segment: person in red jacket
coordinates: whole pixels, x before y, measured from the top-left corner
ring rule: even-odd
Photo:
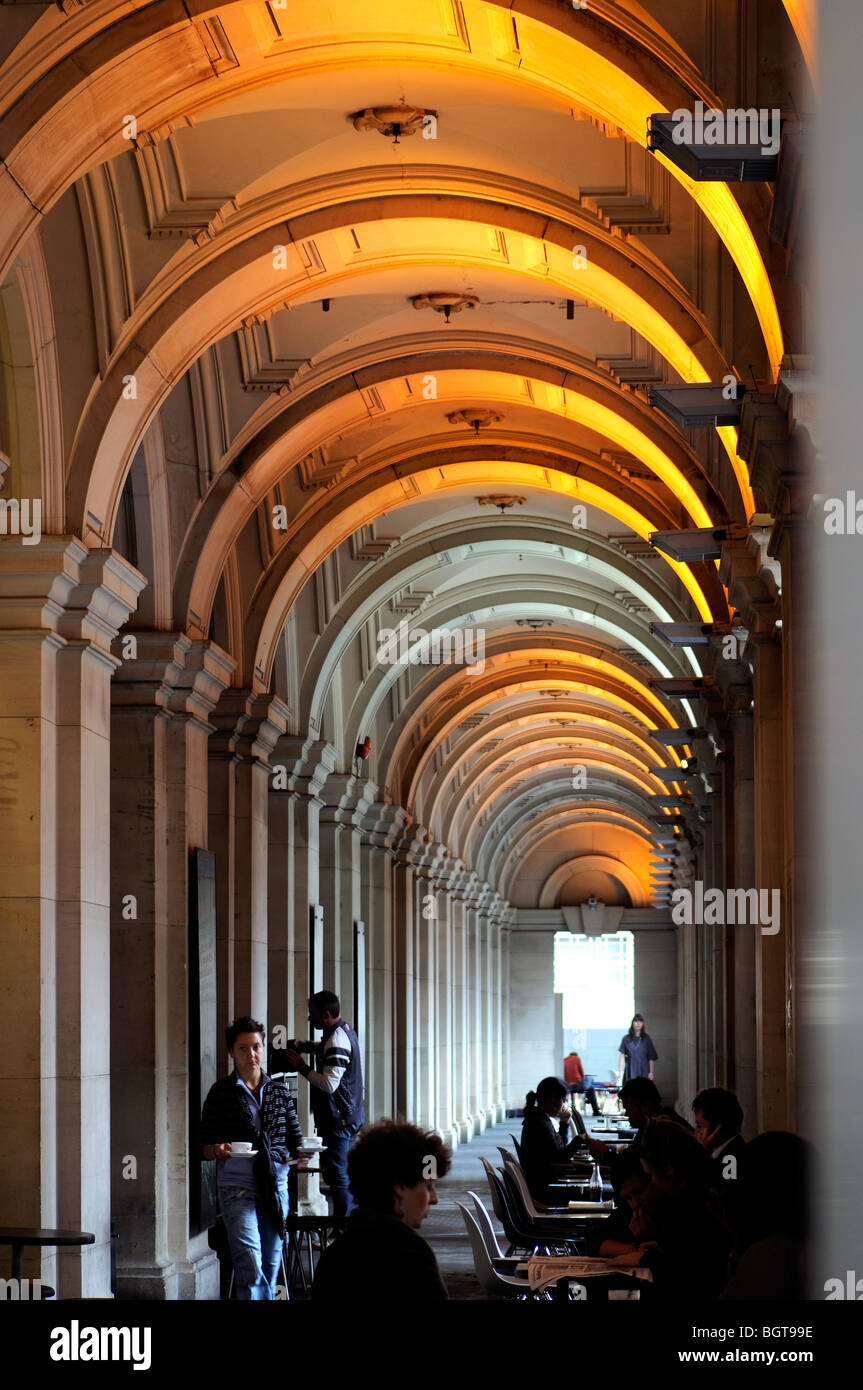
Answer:
[[[580,1058],[577,1052],[573,1051],[564,1059],[564,1080],[571,1097],[575,1094],[584,1094],[591,1106],[594,1116],[600,1114],[594,1087],[590,1083],[593,1078],[586,1078]]]

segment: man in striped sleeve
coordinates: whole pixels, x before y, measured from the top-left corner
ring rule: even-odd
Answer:
[[[355,1032],[340,1015],[340,1000],[334,993],[325,990],[317,993],[309,1000],[309,1021],[313,1027],[324,1030],[320,1044],[296,1042],[287,1053],[287,1064],[309,1080],[312,1110],[316,1128],[326,1147],[321,1160],[322,1175],[330,1188],[333,1216],[346,1217],[353,1205],[348,1185],[347,1155],[352,1140],[364,1122],[363,1081],[359,1043]],[[310,1052],[315,1068],[303,1061],[300,1052]]]

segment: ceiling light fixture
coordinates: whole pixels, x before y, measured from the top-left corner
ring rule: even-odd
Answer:
[[[359,131],[375,130],[386,137],[392,137],[394,146],[400,144],[400,138],[414,135],[428,117],[436,121],[438,113],[434,110],[399,104],[368,108],[353,114],[351,118],[355,129]]]
[[[476,295],[451,292],[437,292],[412,296],[410,301],[415,309],[431,308],[435,312],[443,314],[445,321],[448,325],[452,314],[459,313],[463,308],[473,309],[477,307],[480,299]]]
[[[500,494],[495,494],[482,497],[477,497],[476,500],[480,506],[492,505],[498,507],[503,515],[508,509],[518,505],[523,505],[526,500],[523,496]]]
[[[465,424],[470,426],[478,436],[479,429],[484,429],[502,421],[504,417],[498,412],[483,408],[468,408],[448,413],[446,417],[451,424],[456,425]]]

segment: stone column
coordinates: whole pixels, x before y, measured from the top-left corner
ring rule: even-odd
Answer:
[[[506,928],[512,910],[504,905],[497,914],[493,923],[492,956],[494,1039],[493,1071],[495,1123],[502,1122],[506,1117],[505,1087],[506,1079],[504,1064],[505,1060],[505,1041],[504,1036],[508,1018],[506,994],[506,981],[507,967],[506,954],[508,935]]]
[[[809,820],[814,769],[812,698],[816,677],[815,653],[824,631],[816,622],[813,595],[816,586],[809,512],[812,501],[814,452],[810,432],[817,413],[811,378],[805,370],[796,369],[793,360],[784,363],[774,403],[747,402],[741,418],[742,455],[749,464],[753,485],[762,491],[775,522],[761,558],[771,601],[765,608],[765,619],[772,622],[771,638],[781,652],[781,771],[784,876],[774,885],[781,889],[782,926],[779,935],[765,939],[776,976],[783,975],[783,995],[772,1004],[775,1066],[781,1070],[780,1040],[784,1048],[784,1077],[771,1108],[772,1125],[797,1129],[797,1087],[805,1059],[797,1055],[794,1001],[799,994],[798,979],[801,959],[797,928],[801,907],[813,881],[812,833]],[[775,593],[776,570],[781,577],[781,600]]]
[[[754,885],[739,883],[733,886],[780,890],[782,920],[789,909],[785,873],[785,817],[783,697],[781,636],[776,626],[780,611],[776,580],[765,566],[758,538],[752,535],[747,543],[730,544],[723,558],[723,573],[728,575],[730,596],[750,634],[746,649],[752,659],[754,782]],[[778,934],[765,936],[760,925],[736,927],[737,935],[749,929],[755,936],[757,1129],[787,1129],[789,1104],[786,1063],[786,995],[788,987],[785,934],[788,925],[783,919]]]
[[[354,995],[354,923],[361,918],[361,823],[374,799],[376,789],[372,783],[346,774],[330,774],[324,793],[324,804],[320,813],[320,901],[324,908],[324,987],[332,989],[339,997],[343,1016],[356,1026],[356,1009]],[[366,1040],[360,1039],[364,1049]]]
[[[271,771],[270,798],[278,807],[279,842],[272,850],[276,858],[270,870],[270,896],[290,890],[290,900],[280,899],[278,956],[274,962],[278,971],[275,987],[278,1003],[272,1020],[285,1028],[288,1037],[309,1038],[308,1001],[312,988],[310,953],[310,909],[319,902],[319,816],[323,804],[320,794],[335,764],[337,752],[327,743],[284,734],[277,740],[270,756]],[[310,1132],[309,1087],[301,1081],[298,1092],[298,1115],[306,1133]]]
[[[211,719],[216,731],[210,742],[212,800],[210,810],[211,846],[217,854],[217,883],[228,889],[219,904],[218,927],[219,965],[227,975],[224,988],[220,985],[220,1003],[225,1009],[224,1023],[235,1017],[248,1014],[266,1023],[268,959],[267,932],[269,759],[280,736],[285,733],[289,711],[279,697],[232,689],[225,691]]]
[[[423,828],[411,825],[405,831],[398,844],[394,870],[394,958],[395,970],[394,993],[394,1028],[397,1113],[403,1118],[413,1120],[417,1111],[416,1077],[417,1021],[416,1012],[416,972],[417,968],[416,935],[418,928],[417,918],[423,899],[419,896],[415,858],[420,855],[427,836]]]
[[[484,928],[483,1014],[484,1081],[485,1085],[484,1106],[487,1126],[497,1122],[496,1105],[495,1057],[496,1049],[495,1024],[495,959],[496,918],[502,906],[501,895],[494,893],[486,909]]]
[[[482,893],[477,916],[477,1050],[479,1110],[483,1131],[489,1123],[490,1093],[490,1060],[491,1036],[489,1014],[489,914],[492,904],[491,890]]]
[[[361,872],[362,914],[366,924],[367,948],[367,1065],[366,1086],[367,1120],[371,1122],[396,1113],[395,1093],[393,1012],[394,1004],[394,928],[393,845],[405,828],[407,817],[401,808],[377,803],[367,810],[364,822]]]
[[[450,887],[458,871],[458,863],[446,856],[439,867],[437,880],[438,896],[438,916],[436,936],[436,961],[435,984],[436,1013],[435,1020],[435,1049],[432,1069],[435,1081],[435,1093],[434,1104],[437,1127],[450,1145],[458,1144],[458,1130],[454,1122],[454,1070],[453,1047],[454,1014],[453,945],[453,917]]]
[[[483,892],[483,886],[472,873],[468,896],[467,923],[467,959],[468,1031],[467,1035],[468,1055],[468,1093],[469,1115],[473,1135],[481,1133],[485,1127],[481,1104],[481,1087],[482,1081],[480,1051],[481,1016],[480,1011],[480,958],[481,954],[479,914],[479,905]]]
[[[732,1042],[729,1071],[726,1083],[737,1094],[744,1111],[745,1137],[752,1137],[756,1132],[757,1099],[756,1016],[756,987],[755,976],[756,932],[734,926],[727,933],[732,954],[729,972],[733,1012],[730,1031]],[[733,884],[750,885],[755,884],[754,767],[753,717],[751,711],[741,712],[729,716],[729,736],[733,753],[733,785],[731,789],[733,838],[729,847],[729,865],[725,881]]]
[[[473,1133],[470,1121],[468,1073],[468,992],[467,909],[463,887],[468,874],[463,865],[459,865],[450,894],[452,917],[452,934],[453,952],[451,973],[453,1002],[453,1122],[461,1143],[468,1142]]]
[[[122,660],[112,682],[111,745],[111,1138],[113,1185],[112,1213],[120,1234],[116,1254],[118,1295],[136,1299],[218,1298],[218,1265],[204,1234],[189,1238],[188,1184],[199,1181],[194,1129],[190,1130],[188,1070],[197,1060],[189,1057],[187,972],[190,850],[207,847],[207,740],[212,727],[207,720],[234,670],[234,661],[213,644],[170,633],[134,632],[114,644],[122,651],[133,641],[136,655]]]
[[[110,1295],[110,1055],[110,678],[117,664],[110,645],[136,606],[146,579],[113,550],[87,550],[75,537],[45,536],[38,545],[24,548],[7,539],[0,548],[0,830],[8,871],[0,883],[5,930],[0,947],[4,1000],[0,1021],[5,1078],[0,1092],[0,1121],[4,1138],[0,1160],[0,1220],[5,1224],[93,1231],[96,1245],[28,1258],[24,1271],[53,1285],[61,1298]]]

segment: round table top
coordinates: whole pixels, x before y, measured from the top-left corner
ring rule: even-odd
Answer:
[[[0,1227],[0,1243],[7,1244],[15,1242],[33,1245],[48,1245],[67,1246],[84,1245],[94,1243],[96,1238],[93,1233],[63,1229]]]

